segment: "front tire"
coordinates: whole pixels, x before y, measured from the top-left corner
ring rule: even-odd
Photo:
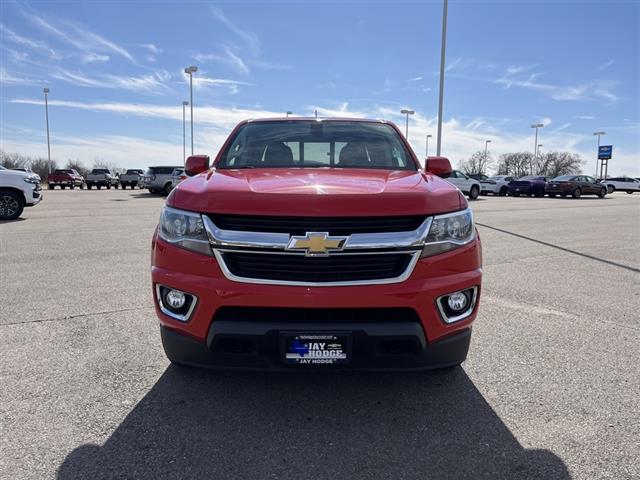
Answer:
[[[633,194],[633,191],[628,191],[625,193],[629,194]]]
[[[480,191],[480,190],[477,186],[473,185],[469,193],[469,199],[471,200],[475,200],[478,198]]]
[[[607,194],[607,190],[606,188],[602,188],[598,194],[599,198],[605,198],[606,194]]]
[[[502,186],[499,192],[499,196],[506,196],[508,193],[508,188],[506,186]]]
[[[49,184],[48,187],[49,190],[53,190],[54,188],[54,186]]]
[[[25,205],[25,201],[21,194],[11,190],[0,190],[0,220],[16,220],[22,213]]]

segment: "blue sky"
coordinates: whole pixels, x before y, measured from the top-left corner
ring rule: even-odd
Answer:
[[[438,2],[180,2],[3,2],[1,6],[1,149],[35,155],[46,156],[42,87],[49,86],[52,156],[62,162],[74,157],[90,167],[96,158],[112,161],[124,167],[145,167],[151,164],[180,164],[182,159],[182,100],[188,100],[188,82],[181,70],[188,65],[199,66],[194,79],[195,152],[214,155],[231,128],[244,118],[282,115],[288,109],[298,115],[361,116],[387,119],[405,124],[399,110],[407,106],[417,111],[410,124],[410,139],[418,155],[424,158],[426,133],[432,134],[430,154],[435,145],[442,4]],[[564,149],[582,154],[586,174],[595,170],[595,130],[606,130],[602,143],[615,145],[609,173],[640,176],[640,2],[518,2],[451,2],[449,8],[443,151],[454,163],[483,148],[488,138],[493,156],[510,151],[534,150],[532,123],[545,123],[540,135],[541,150]]]

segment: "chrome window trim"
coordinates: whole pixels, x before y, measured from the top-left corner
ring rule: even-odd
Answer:
[[[383,279],[371,280],[348,281],[332,282],[311,282],[259,279],[248,277],[242,277],[234,275],[228,268],[223,257],[223,253],[228,252],[232,252],[235,250],[222,250],[214,249],[214,255],[225,277],[230,280],[237,282],[244,283],[293,286],[329,287],[340,286],[351,286],[374,285],[398,283],[405,281],[412,273],[420,257],[420,250],[407,254],[411,255],[411,259],[405,270],[400,276]],[[245,250],[239,250],[243,253],[267,253],[304,256],[304,253],[274,252],[248,252]],[[386,251],[384,252],[372,252],[362,253],[359,255],[372,255],[394,253]]]
[[[175,289],[166,285],[156,284],[156,296],[159,307],[162,313],[169,317],[184,323],[188,322],[198,302],[197,296],[183,291],[179,289]],[[162,296],[160,290],[161,287],[180,291],[189,296],[193,298],[190,306],[188,310],[184,315],[180,315],[172,312],[164,306],[162,300]]]
[[[209,239],[213,247],[247,247],[276,249],[285,251],[290,241],[291,236],[287,233],[255,232],[225,230],[217,227],[209,217],[202,214],[203,223]],[[427,217],[416,230],[403,232],[357,233],[349,235],[342,250],[406,248],[423,246],[430,229],[433,217]]]
[[[452,324],[465,319],[469,317],[473,312],[475,308],[477,297],[478,288],[479,287],[475,286],[471,288],[473,290],[471,302],[468,309],[459,315],[454,317],[448,317],[445,313],[444,308],[442,304],[443,299],[448,296],[452,294],[458,292],[456,291],[440,296],[436,299],[436,303],[442,320],[445,324]],[[466,288],[461,291],[467,290]]]

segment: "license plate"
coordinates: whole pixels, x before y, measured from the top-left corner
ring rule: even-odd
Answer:
[[[282,344],[283,360],[285,364],[294,365],[313,365],[317,366],[328,365],[337,365],[349,363],[350,359],[351,335],[347,333],[284,333],[282,336]]]

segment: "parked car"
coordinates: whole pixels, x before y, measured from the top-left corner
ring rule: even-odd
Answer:
[[[583,195],[596,195],[603,199],[607,193],[607,187],[596,181],[593,177],[581,175],[562,175],[552,179],[547,183],[545,191],[552,198],[558,195],[564,197],[569,195],[575,198],[579,198]]]
[[[110,190],[113,185],[117,190],[119,183],[118,176],[113,174],[109,169],[103,168],[97,168],[92,170],[88,175],[87,173],[86,182],[87,188],[91,189],[94,185],[98,190],[104,187]]]
[[[176,168],[172,173],[172,184],[171,189],[175,188],[179,183],[187,178],[187,176],[185,173],[184,168]]]
[[[121,187],[124,189],[128,186],[133,189],[141,183],[141,179],[144,174],[143,169],[128,169],[125,173],[121,174],[119,178]]]
[[[459,189],[472,200],[477,199],[481,191],[481,186],[480,182],[476,180],[471,178],[462,172],[458,170],[452,170],[451,174],[445,179],[454,185]]]
[[[612,178],[609,178],[601,181],[601,183],[607,187],[608,193],[612,193],[615,191],[624,191],[629,194],[640,191],[640,180],[635,178],[627,177],[616,177]]]
[[[48,175],[47,180],[49,190],[53,190],[57,186],[63,189],[68,188],[73,189],[77,186],[84,190],[85,184],[85,179],[74,169],[57,169]]]
[[[481,181],[481,193],[484,194],[491,193],[495,195],[506,196],[509,190],[508,183],[516,179],[511,176],[500,175],[496,175]]]
[[[13,220],[19,217],[26,206],[34,206],[44,199],[42,195],[40,181],[28,173],[20,171],[10,170],[0,165],[0,220]]]
[[[545,196],[545,190],[548,177],[532,175],[521,177],[508,183],[508,193],[515,197],[522,195],[541,197]]]
[[[284,118],[243,122],[232,131],[215,164],[215,174],[210,175],[209,157],[200,155],[187,158],[186,173],[192,177],[179,184],[167,199],[152,241],[150,288],[161,327],[162,346],[171,362],[187,365],[291,370],[308,368],[423,369],[455,366],[465,360],[481,291],[482,264],[481,246],[466,199],[454,186],[438,177],[452,171],[447,158],[428,157],[424,170],[402,133],[392,122],[362,120]]]
[[[490,177],[488,175],[482,174],[469,174],[468,176],[473,179],[480,181],[486,180]]]
[[[167,195],[173,187],[174,175],[174,171],[177,169],[183,169],[183,166],[154,166],[149,167],[143,178],[143,188],[147,188],[150,193],[156,194],[163,193]]]

